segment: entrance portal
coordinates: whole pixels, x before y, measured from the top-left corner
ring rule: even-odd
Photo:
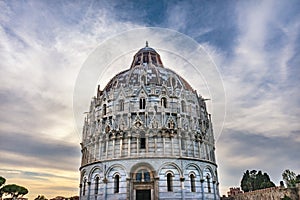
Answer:
[[[136,190],[136,200],[151,200],[151,190]]]

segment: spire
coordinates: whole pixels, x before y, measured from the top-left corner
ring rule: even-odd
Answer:
[[[146,41],[146,47],[148,47],[148,41]]]

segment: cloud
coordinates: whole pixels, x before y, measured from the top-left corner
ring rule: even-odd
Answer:
[[[235,48],[235,55],[225,61],[226,68],[222,69],[226,89],[227,87],[228,108],[229,114],[227,123],[228,128],[232,128],[259,133],[269,136],[289,135],[291,131],[299,130],[299,124],[296,122],[299,117],[299,110],[297,104],[291,105],[294,101],[291,102],[286,100],[288,96],[293,99],[299,99],[299,89],[295,87],[291,87],[286,79],[288,71],[282,69],[289,67],[289,61],[295,53],[292,46],[294,45],[295,35],[299,35],[299,31],[294,28],[289,30],[290,34],[285,34],[281,37],[286,37],[285,42],[281,45],[282,47],[275,50],[265,49],[273,33],[268,31],[284,26],[279,20],[276,25],[272,23],[278,19],[278,14],[274,10],[280,11],[273,2],[266,1],[259,4],[254,4],[249,6],[249,4],[238,6],[237,10],[239,18],[238,28],[240,29],[239,42]],[[288,24],[289,27],[297,26],[298,22]],[[285,52],[289,49],[288,54]],[[290,107],[293,107],[293,112]],[[277,59],[270,59],[275,57]]]
[[[225,53],[211,54],[217,57],[225,85],[227,101],[227,115],[223,133],[217,144],[217,154],[222,193],[226,192],[230,186],[238,186],[243,173],[246,169],[261,169],[269,174],[277,185],[281,179],[281,174],[284,169],[288,168],[299,171],[299,162],[294,159],[299,151],[299,144],[300,138],[298,134],[300,129],[299,120],[300,116],[299,103],[299,88],[294,86],[299,84],[299,79],[292,78],[297,64],[293,62],[299,54],[299,49],[295,42],[299,37],[300,32],[298,18],[292,6],[272,1],[262,2],[241,2],[236,5],[237,26],[238,32],[235,44],[232,49],[232,56],[224,57]],[[288,24],[286,18],[286,12],[290,12]]]
[[[97,45],[108,37],[125,30],[138,26],[130,22],[115,20],[115,13],[110,11],[110,7],[103,4],[97,9],[93,9],[93,2],[55,2],[23,2],[1,1],[0,6],[2,11],[0,15],[0,57],[2,61],[0,65],[1,70],[0,89],[1,112],[0,117],[0,134],[1,167],[5,169],[12,169],[23,170],[19,178],[7,172],[5,174],[9,175],[9,182],[30,186],[30,193],[28,197],[32,199],[39,193],[54,195],[63,194],[54,189],[49,192],[39,189],[40,184],[61,186],[66,185],[75,188],[69,194],[70,196],[76,194],[78,181],[69,181],[69,177],[79,177],[78,169],[80,164],[80,137],[76,131],[73,119],[72,101],[74,84],[79,70],[86,57]],[[65,178],[52,176],[55,174],[63,174]],[[46,174],[44,172],[51,172],[51,176]],[[59,184],[51,182],[59,180]]]
[[[66,170],[72,170],[76,169],[79,163],[80,154],[79,149],[77,144],[73,144],[66,141],[56,140],[50,138],[52,137],[44,137],[32,134],[32,133],[23,134],[16,132],[3,132],[3,130],[1,134],[0,149],[2,157],[2,162],[4,166],[7,165],[18,164],[19,166],[28,167],[40,168],[47,167]],[[64,162],[66,158],[68,158],[68,162]],[[63,163],[59,165],[56,163]]]
[[[247,167],[256,167],[255,163],[271,172],[271,177],[280,176],[281,170],[286,167],[298,169],[293,159],[294,152],[298,151],[300,106],[299,86],[299,54],[300,50],[299,23],[299,4],[296,0],[288,3],[283,1],[223,2],[216,5],[215,2],[177,2],[142,3],[101,1],[43,2],[30,2],[0,1],[0,28],[0,64],[1,72],[0,87],[1,130],[0,150],[4,161],[2,169],[19,168],[13,173],[22,173],[23,183],[31,186],[31,199],[35,195],[41,186],[28,180],[30,176],[36,179],[64,182],[60,179],[51,179],[44,170],[50,170],[52,175],[60,173],[71,177],[76,175],[80,157],[79,149],[80,135],[75,131],[77,124],[73,122],[73,91],[77,76],[86,58],[96,47],[115,35],[133,28],[153,25],[175,29],[190,36],[201,44],[217,64],[225,85],[227,102],[227,117],[224,131],[217,143],[217,154],[222,191],[228,190],[224,186],[239,184],[239,177]],[[205,82],[206,74],[202,73],[203,79],[199,84],[199,72],[192,69],[184,70],[178,66],[186,66],[184,59],[172,59],[176,56],[160,49],[165,65],[182,75],[198,92],[206,97],[210,95]],[[157,47],[175,39],[170,37],[164,41],[159,41],[157,35],[147,35],[150,45]],[[133,52],[129,52],[126,56],[114,62],[127,70],[123,63],[130,63]],[[89,100],[95,93],[92,87],[93,92],[82,105],[84,110],[88,109]],[[142,47],[145,39],[140,37],[142,41],[133,40],[133,45]],[[118,72],[117,68],[109,68],[107,72],[112,77]],[[217,95],[222,93],[219,86],[211,84]],[[116,49],[124,52],[132,44],[127,44]],[[211,117],[220,118],[218,106]],[[176,46],[165,46],[165,51]],[[208,79],[213,83],[215,76]],[[16,176],[12,176],[12,181],[17,180]],[[64,161],[64,156],[68,157],[68,162]],[[56,194],[54,187],[51,194]],[[72,185],[68,179],[67,185]]]

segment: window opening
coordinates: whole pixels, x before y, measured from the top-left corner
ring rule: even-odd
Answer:
[[[161,97],[161,105],[163,108],[167,108],[167,100],[164,96],[162,99]]]
[[[185,139],[183,138],[181,138],[181,149],[184,150],[185,150]]]
[[[141,138],[140,143],[140,147],[141,149],[145,149],[146,147],[146,138]]]
[[[141,182],[150,182],[150,172],[146,171],[148,170],[143,169],[141,170],[139,170],[136,174],[136,181]]]
[[[145,98],[140,98],[140,109],[145,109],[145,107],[146,103]]]
[[[191,192],[196,192],[195,185],[195,177],[193,173],[192,175],[191,173],[190,178]]]
[[[96,177],[95,182],[95,194],[98,194],[99,181],[99,177]]]
[[[207,178],[208,194],[209,193],[211,193],[210,178],[210,176],[208,174],[206,178]]]
[[[103,115],[106,115],[107,109],[107,107],[105,103],[103,106]]]
[[[182,112],[186,112],[186,105],[184,101],[181,102]]]
[[[172,181],[172,175],[173,174],[169,173],[167,175],[167,191],[173,191],[172,184],[173,184]]]
[[[114,193],[119,193],[119,182],[120,176],[119,175],[115,175],[114,180]]]
[[[124,100],[120,100],[119,103],[119,111],[124,111]]]

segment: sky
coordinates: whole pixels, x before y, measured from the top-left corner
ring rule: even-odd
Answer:
[[[77,118],[82,109],[88,110],[89,99],[95,95],[96,82],[90,90],[95,94],[75,93],[84,68],[98,49],[110,44],[108,52],[125,53],[121,58],[116,59],[107,67],[100,62],[97,73],[106,72],[97,78],[101,87],[121,69],[128,69],[135,49],[144,47],[146,39],[160,54],[165,65],[184,77],[202,96],[221,100],[209,103],[214,124],[216,139],[216,153],[221,194],[225,194],[229,187],[239,186],[242,175],[248,169],[257,169],[268,173],[274,183],[278,186],[283,170],[288,169],[300,174],[300,93],[299,89],[300,57],[300,2],[296,0],[278,1],[229,1],[141,1],[75,1],[53,0],[54,1],[0,1],[0,66],[1,70],[0,87],[0,176],[7,178],[7,184],[13,183],[25,186],[29,189],[28,198],[33,199],[40,193],[49,198],[59,195],[68,196],[78,195],[80,158],[81,125]],[[201,63],[199,65],[203,83],[197,83],[199,77],[188,70],[183,70],[184,56],[174,61],[174,57],[189,47],[176,48],[180,44],[177,39],[162,40],[162,34],[149,34],[147,27],[154,27],[171,34],[181,34],[185,40],[192,41],[201,47],[203,51],[196,53],[194,58],[205,52],[211,60],[209,65],[202,64],[214,68],[215,77],[202,71]],[[132,35],[135,31],[146,30],[145,39],[141,33],[133,42],[122,41],[118,44],[112,42],[128,33]],[[78,101],[82,103],[81,109],[73,106]],[[75,95],[84,96],[84,99],[74,99]]]

